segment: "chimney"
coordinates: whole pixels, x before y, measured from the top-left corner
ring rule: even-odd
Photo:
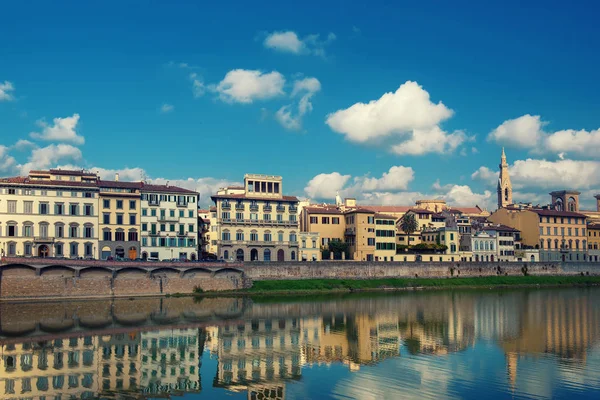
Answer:
[[[119,173],[117,173],[119,172],[115,173],[115,181],[119,181]]]

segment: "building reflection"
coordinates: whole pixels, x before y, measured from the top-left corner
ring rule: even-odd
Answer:
[[[120,393],[132,398],[166,397],[202,391],[201,372],[213,379],[213,388],[245,393],[248,399],[284,399],[290,382],[302,380],[303,366],[341,364],[354,372],[392,358],[404,356],[448,357],[451,353],[465,350],[482,341],[493,343],[504,352],[508,386],[516,388],[522,358],[547,354],[562,362],[586,364],[589,349],[600,342],[600,306],[598,290],[576,289],[559,293],[545,290],[484,293],[436,293],[393,297],[364,301],[351,299],[337,303],[306,303],[306,307],[316,307],[303,313],[304,305],[288,308],[282,304],[251,307],[235,319],[223,319],[214,326],[170,326],[123,329],[117,332],[94,331],[48,335],[20,340],[0,338],[0,397],[10,399],[75,399],[117,397]],[[201,370],[203,356],[216,359],[216,371]]]

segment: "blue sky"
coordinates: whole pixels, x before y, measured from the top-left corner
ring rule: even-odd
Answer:
[[[599,83],[596,70],[599,63],[599,34],[595,27],[598,4],[589,0],[570,4],[549,1],[481,3],[457,1],[452,3],[378,2],[363,3],[308,1],[292,5],[285,2],[197,2],[62,2],[58,5],[39,1],[5,3],[0,33],[0,175],[24,174],[29,168],[73,166],[95,169],[108,176],[119,170],[124,178],[166,180],[195,188],[206,196],[224,184],[241,181],[245,172],[283,175],[286,193],[329,201],[337,191],[366,203],[411,204],[416,198],[439,197],[455,204],[495,207],[495,184],[501,146],[506,146],[517,201],[548,202],[547,191],[564,188],[579,189],[588,206],[600,182]]]

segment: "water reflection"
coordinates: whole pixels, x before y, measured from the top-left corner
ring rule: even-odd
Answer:
[[[198,394],[202,399],[236,395],[249,399],[346,397],[355,398],[443,397],[470,397],[479,387],[501,396],[535,396],[548,397],[597,395],[600,388],[600,289],[582,289],[405,293],[388,295],[350,296],[282,302],[275,299],[209,298],[196,301],[190,298],[174,298],[80,302],[0,304],[0,397],[5,398],[41,399],[126,398]]]

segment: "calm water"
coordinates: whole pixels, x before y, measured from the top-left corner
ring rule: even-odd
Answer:
[[[503,398],[600,398],[600,288],[539,290],[430,292],[299,298],[207,298],[196,301],[187,298],[41,303],[0,304],[0,397],[8,399],[151,398],[216,399],[300,399]]]

